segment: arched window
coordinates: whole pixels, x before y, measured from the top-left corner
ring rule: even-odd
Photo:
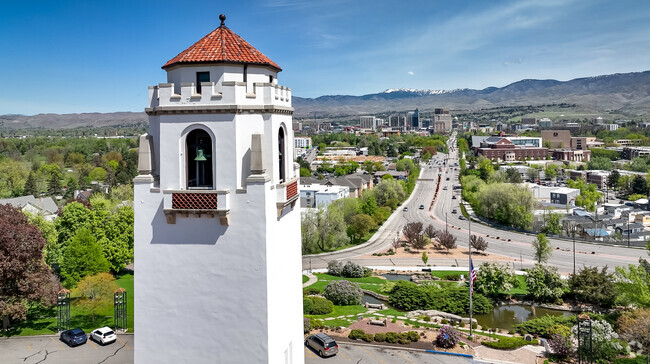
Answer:
[[[205,130],[197,129],[192,131],[187,135],[186,142],[186,151],[187,189],[213,189],[213,161],[212,140],[209,134]]]
[[[279,162],[279,182],[281,183],[285,182],[286,178],[285,163],[286,154],[285,143],[285,137],[284,128],[280,127],[278,135]]]

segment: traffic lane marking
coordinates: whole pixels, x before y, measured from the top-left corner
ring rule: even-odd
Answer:
[[[130,348],[127,343],[123,341],[118,337],[117,336],[117,340],[119,340],[126,348],[130,350]]]
[[[33,350],[29,344],[26,343],[28,342],[21,340],[29,349],[31,351]]]
[[[359,346],[358,348],[370,355],[374,358],[375,358],[381,362],[387,364],[387,362],[386,362],[380,358],[369,351],[365,349],[364,348]]]
[[[49,338],[54,342],[63,350],[65,350],[66,349],[64,345],[59,341],[56,340],[52,337]]]

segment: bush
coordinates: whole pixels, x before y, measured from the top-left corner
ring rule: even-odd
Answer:
[[[443,348],[452,348],[456,346],[459,341],[459,337],[457,331],[453,328],[447,325],[443,325],[440,329],[437,337],[435,342],[436,346]]]
[[[552,348],[555,355],[562,359],[568,357],[571,352],[572,346],[572,341],[570,336],[564,336],[560,334],[554,334],[548,341],[549,346]]]
[[[398,336],[399,335],[395,332],[387,332],[386,335],[386,342],[391,343],[397,343],[399,339]]]
[[[449,322],[448,320],[443,318],[442,320],[441,318],[441,324],[445,325],[449,323]]]
[[[419,334],[415,331],[409,331],[405,334],[407,334],[407,338],[412,342],[418,342],[419,340]]]
[[[563,326],[569,329],[577,322],[577,316],[571,316],[567,317],[559,316],[553,316],[547,315],[541,317],[535,318],[519,324],[515,325],[516,330],[523,334],[530,333],[530,334],[550,339],[553,334],[560,333],[562,329],[557,326]]]
[[[617,292],[613,274],[607,273],[607,267],[603,267],[600,271],[597,267],[585,267],[576,274],[572,274],[568,282],[571,294],[580,302],[593,303],[605,307],[612,307],[617,296]]]
[[[320,294],[320,290],[312,287],[308,287],[303,290],[303,295],[307,296],[312,295],[316,295]]]
[[[454,314],[464,314],[469,312],[469,299],[466,286],[449,286],[441,287],[436,285],[420,286],[412,282],[404,281],[397,281],[390,294],[390,302],[395,308],[406,311],[421,310],[437,310]],[[491,311],[493,307],[491,301],[481,294],[475,293],[473,297],[473,313],[478,314],[487,313]]]
[[[359,329],[353,329],[348,336],[349,338],[354,340],[363,338],[366,335],[364,331]]]
[[[348,278],[360,278],[364,277],[365,273],[363,267],[357,264],[350,261],[348,261],[343,267],[342,269],[341,276]]]
[[[338,281],[330,281],[324,289],[324,296],[336,305],[357,305],[361,304],[363,294],[359,284],[344,280],[340,280]]]
[[[379,342],[385,342],[386,340],[386,334],[384,333],[376,333],[374,336],[374,341]]]
[[[313,329],[319,329],[324,327],[322,320],[310,318],[305,317],[303,321],[304,321],[304,332],[305,334],[309,332]]]
[[[515,349],[529,344],[534,345],[538,345],[538,340],[534,339],[529,342],[520,337],[500,337],[498,342],[482,342],[485,346],[496,349],[502,349],[506,350]]]
[[[534,268],[530,269],[527,275],[526,280],[530,294],[537,302],[561,302],[561,298],[568,289],[568,284],[559,275],[556,267],[552,267],[540,264],[536,264]]]
[[[424,316],[422,319],[426,322],[427,322],[431,321],[431,317],[429,316]]]
[[[319,315],[327,314],[333,312],[333,302],[327,299],[321,297],[309,296],[305,296],[303,299],[303,310],[304,314]]]
[[[481,265],[477,275],[475,286],[476,291],[485,295],[494,297],[498,296],[500,292],[508,291],[519,284],[512,267],[511,269],[507,264],[503,264],[486,262]]]
[[[460,281],[461,279],[461,275],[459,274],[450,274],[446,276],[446,279],[452,281]]]
[[[328,274],[335,276],[341,276],[343,268],[342,262],[338,261],[331,261],[329,262],[328,263]]]

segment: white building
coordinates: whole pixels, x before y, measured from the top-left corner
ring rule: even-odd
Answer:
[[[135,278],[135,331],[134,360],[136,364],[167,363],[303,363],[300,212],[294,207],[299,197],[297,168],[288,156],[293,156],[291,90],[278,84],[277,75],[281,68],[224,25],[225,16],[221,15],[221,26],[166,63],[167,83],[149,87],[149,131],[140,138],[139,176],[134,179],[135,253],[138,274]]]
[[[312,185],[301,185],[300,194],[300,206],[306,208],[318,208],[322,207],[325,208],[338,199],[350,197],[350,188],[346,186],[331,186],[316,184]]]
[[[618,124],[603,124],[604,128],[609,131],[614,131],[618,130],[619,126]]]
[[[377,126],[377,121],[376,117],[372,116],[361,116],[360,119],[360,128],[365,129],[375,130]]]
[[[294,147],[297,148],[304,148],[308,149],[312,147],[312,139],[309,137],[294,137]]]

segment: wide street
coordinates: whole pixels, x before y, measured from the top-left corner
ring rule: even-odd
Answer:
[[[375,235],[366,243],[359,246],[337,252],[303,256],[303,269],[325,268],[329,260],[350,260],[366,266],[415,266],[422,263],[420,257],[364,257],[376,252],[385,251],[391,246],[391,242],[404,225],[409,222],[420,221],[426,225],[432,224],[438,229],[447,229],[457,237],[457,244],[464,246],[468,246],[470,224],[469,220],[461,220],[460,199],[460,190],[454,190],[453,185],[459,185],[457,168],[458,154],[454,147],[449,155],[439,153],[426,165],[422,165],[422,173],[410,198],[392,214]],[[516,259],[516,269],[534,266],[532,243],[536,236],[513,231],[503,230],[476,222],[471,222],[471,233],[483,237],[490,243],[486,252]],[[586,243],[577,239],[575,245],[576,272],[582,266],[612,267],[638,263],[639,257],[648,257],[646,250],[639,248],[630,248],[605,244]],[[569,240],[549,239],[554,249],[549,264],[557,266],[560,272],[569,273],[573,272],[573,242]],[[429,263],[444,266],[468,266],[468,260],[458,261],[454,259],[430,257]],[[439,173],[441,173],[441,185],[438,197],[433,201]],[[479,263],[482,257],[477,255],[473,259]],[[424,205],[424,209],[420,210],[419,205]],[[408,207],[408,211],[403,211],[404,206]],[[447,166],[443,163],[448,157]],[[452,199],[452,195],[456,195],[456,199]],[[453,208],[458,211],[452,213]]]
[[[379,346],[363,345],[353,345],[345,343],[339,343],[339,353],[331,357],[323,358],[308,347],[304,347],[306,364],[325,363],[344,363],[361,364],[365,363],[386,364],[426,364],[441,363],[452,364],[479,363],[469,358],[440,354],[435,354],[422,351],[415,351],[384,348]]]

